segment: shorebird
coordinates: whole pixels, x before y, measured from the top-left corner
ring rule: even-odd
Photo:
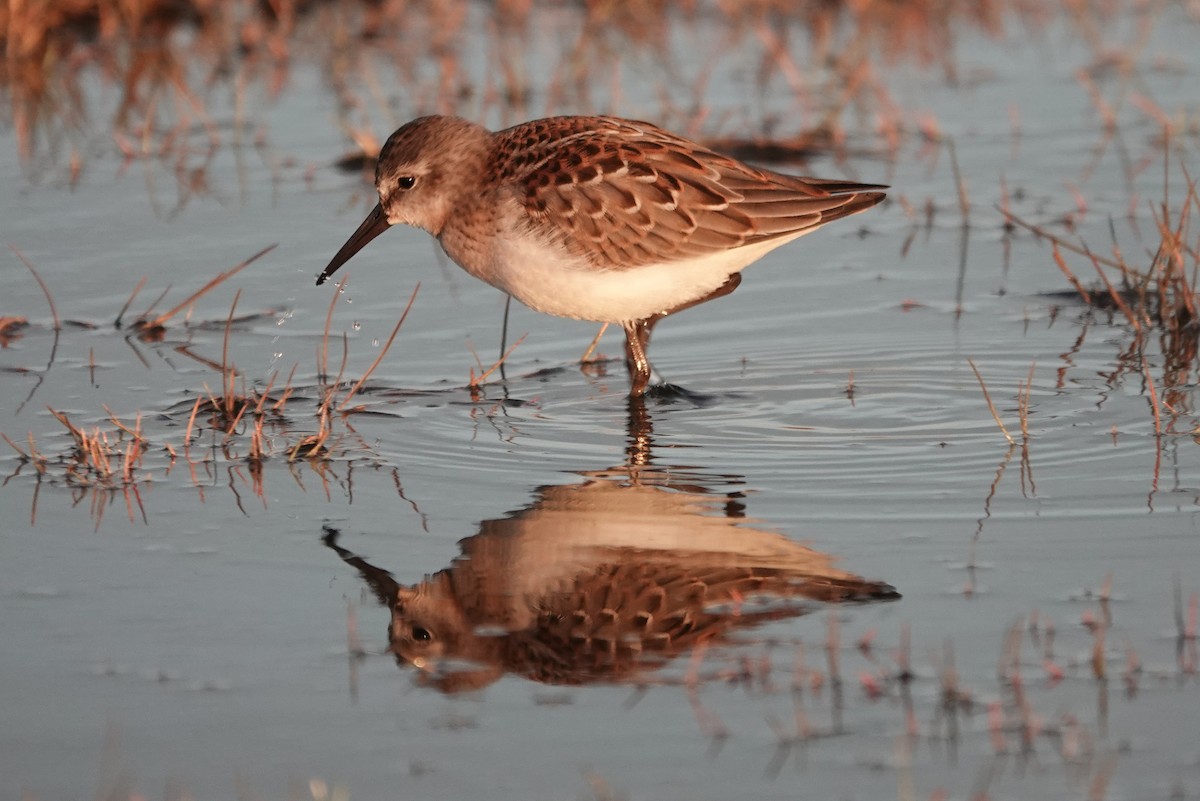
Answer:
[[[599,116],[559,116],[529,122],[496,132],[455,116],[425,116],[396,129],[381,149],[375,173],[379,202],[317,278],[318,286],[390,225],[404,223],[434,235],[450,258],[466,271],[538,311],[557,316],[623,325],[631,396],[643,395],[653,375],[647,353],[652,327],[666,316],[731,293],[741,283],[740,271],[770,251],[839,218],[860,212],[883,200],[885,186],[786,175],[748,165],[646,122]]]

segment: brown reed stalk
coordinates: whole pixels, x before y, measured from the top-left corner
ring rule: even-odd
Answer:
[[[236,292],[228,314],[224,331],[221,366],[222,376],[222,385],[226,416],[232,412],[235,399],[236,368],[230,365],[228,359],[229,342],[233,318],[242,291],[240,287]]]
[[[0,436],[23,460],[30,461],[31,457],[3,432],[0,432]]]
[[[1052,255],[1055,262],[1081,297],[1085,304],[1092,305],[1092,299],[1091,295],[1067,265],[1061,254],[1058,242],[1052,242]]]
[[[181,310],[193,303],[205,294],[277,247],[278,242],[263,249],[234,267],[219,274],[170,310],[160,315],[145,325],[149,328],[161,327]]]
[[[146,319],[157,306],[162,302],[173,287],[173,284],[168,284],[162,291],[143,312],[136,324],[142,328],[152,328],[152,324],[146,322]]]
[[[136,441],[145,443],[145,439],[140,432],[141,426],[141,412],[138,412],[135,419],[135,425],[134,429],[130,429],[126,424],[122,423],[106,404],[101,404],[105,412],[109,417],[112,423],[119,429],[129,435]]]
[[[328,308],[321,343],[317,353],[317,369],[319,380],[326,381],[328,374],[328,345],[332,323],[332,319],[338,298],[343,295],[349,280],[348,275],[334,285],[335,290],[332,294]]]
[[[292,369],[289,374],[285,387],[279,399],[272,407],[272,411],[278,412],[282,412],[289,398],[295,392],[292,383],[298,364],[294,363]]]
[[[10,243],[9,248],[30,272],[41,289],[46,299],[51,312],[54,323],[54,330],[61,330],[61,323],[51,294],[46,284],[34,266],[19,249]]]
[[[59,422],[64,425],[75,440],[77,447],[82,448],[86,447],[87,443],[87,437],[85,432],[70,421],[67,415],[48,406],[46,407]]]
[[[191,436],[196,418],[202,401],[202,397],[197,396],[185,430],[184,445],[186,449],[190,444]]]
[[[1128,305],[1122,296],[1114,287],[1101,267],[1099,258],[1085,247],[1084,253],[1092,262],[1101,280],[1104,284],[1111,298],[1124,315],[1136,332],[1140,333],[1142,329],[1141,322]]]
[[[147,277],[143,276],[140,281],[136,285],[115,319],[114,324],[117,328],[121,327],[122,321],[125,314],[128,310],[136,297],[144,287],[147,282]]]
[[[276,369],[272,374],[266,386],[262,391],[258,393],[258,398],[254,410],[255,417],[261,417],[263,413],[263,408],[265,403],[274,384],[278,377],[278,372]]]
[[[1001,419],[991,399],[990,394],[980,373],[972,359],[967,358],[968,363],[975,375],[980,386],[987,405],[989,410],[1004,436],[1010,445],[1016,445],[1015,440],[1008,431]]]
[[[473,390],[481,387],[491,374],[503,364],[511,354],[526,338],[528,334],[523,334],[496,362],[477,376],[474,374],[474,368],[470,368],[468,387]]]
[[[228,423],[226,428],[224,441],[228,441],[234,434],[240,421],[249,407],[249,403],[238,403],[236,413],[232,419]],[[228,402],[232,411],[233,401],[232,395]],[[225,416],[228,420],[228,411]]]
[[[406,318],[416,298],[420,288],[420,284],[418,281],[400,317],[391,334],[375,360],[351,389],[338,407],[338,411],[343,410],[350,401],[359,390],[382,361],[391,346]]]
[[[1028,222],[1010,211],[998,208],[1004,217],[1014,224],[1026,229],[1037,236],[1058,245],[1063,249],[1092,259],[1093,261],[1118,270],[1125,274],[1129,271],[1128,265],[1116,260],[1104,258],[1093,253],[1084,246],[1074,244],[1052,233],[1040,226]]]
[[[609,323],[605,322],[601,326],[599,330],[579,360],[581,364],[587,364],[590,360],[604,334],[609,326]]]

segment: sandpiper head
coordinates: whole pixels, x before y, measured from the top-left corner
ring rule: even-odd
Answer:
[[[479,187],[480,172],[485,165],[489,147],[490,133],[483,127],[460,118],[436,115],[419,118],[404,125],[391,135],[381,150],[376,167],[376,187],[389,224],[403,223],[421,228],[436,236],[441,233],[456,201],[469,186]]]
[[[318,277],[317,284],[321,284],[363,247],[393,224],[403,223],[423,229],[436,236],[441,233],[453,209],[469,186],[478,187],[480,174],[488,159],[490,133],[484,128],[461,118],[435,115],[415,119],[394,132],[381,149],[376,166],[376,186],[380,201]]]

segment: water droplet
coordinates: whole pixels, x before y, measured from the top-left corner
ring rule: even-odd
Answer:
[[[374,347],[378,347],[379,341],[376,337],[372,341],[372,346]]]
[[[357,331],[361,329],[361,322],[357,320],[353,322],[352,327],[353,325],[353,330]]]
[[[273,355],[275,359],[281,359],[284,355],[283,351],[278,351],[273,354]]]

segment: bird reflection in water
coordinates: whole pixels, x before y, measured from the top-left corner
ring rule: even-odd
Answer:
[[[834,568],[831,557],[745,519],[740,478],[652,463],[650,421],[642,399],[631,399],[628,463],[617,469],[582,473],[582,483],[542,487],[531,505],[504,518],[482,521],[479,533],[460,541],[461,553],[450,566],[409,587],[398,583],[390,574],[337,544],[338,531],[326,528],[325,543],[357,570],[379,600],[391,609],[390,649],[400,665],[418,668],[421,682],[448,693],[483,688],[508,673],[545,683],[567,685],[645,681],[648,674],[696,647],[727,644],[738,631],[812,612],[818,602],[862,602],[899,598],[893,586]]]

